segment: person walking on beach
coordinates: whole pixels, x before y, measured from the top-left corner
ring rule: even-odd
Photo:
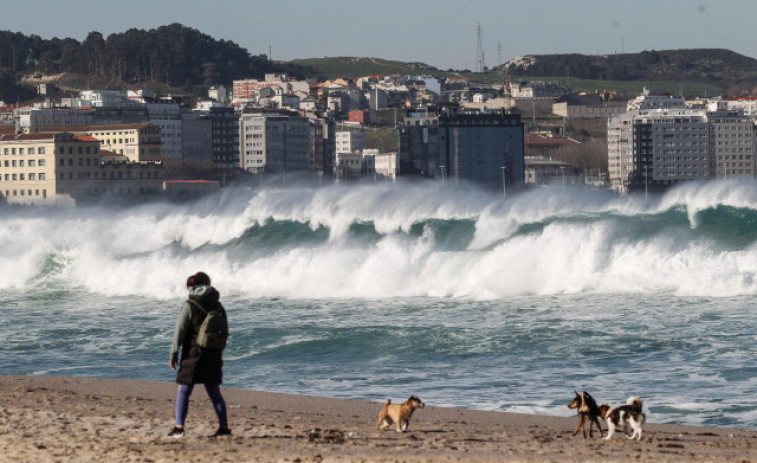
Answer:
[[[202,326],[207,316],[222,316],[225,324],[226,313],[221,303],[218,291],[212,287],[209,276],[201,271],[187,278],[186,283],[190,297],[182,306],[176,324],[170,355],[170,366],[174,371],[179,366],[176,381],[179,385],[176,401],[175,416],[175,425],[168,437],[184,437],[184,426],[188,411],[190,398],[195,384],[203,383],[219,420],[219,428],[211,437],[230,435],[231,431],[228,426],[226,405],[220,390],[222,379],[222,350],[225,343],[225,337],[223,337],[222,345],[212,344],[213,348],[200,346],[209,344],[203,340],[198,341],[198,333],[204,338],[205,330]],[[181,359],[179,363],[179,351],[181,351]]]

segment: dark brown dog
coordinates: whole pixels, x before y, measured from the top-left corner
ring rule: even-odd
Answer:
[[[381,411],[379,417],[376,427],[383,430],[395,423],[397,432],[403,432],[407,430],[411,416],[416,409],[424,408],[425,404],[416,396],[411,396],[408,400],[401,404],[391,404],[391,399],[388,399]]]
[[[601,437],[603,437],[603,433],[598,419],[602,416],[601,411],[593,397],[588,392],[584,391],[580,394],[574,391],[575,393],[575,398],[568,406],[569,409],[577,409],[579,418],[579,423],[572,434],[575,436],[580,428],[583,432],[583,437],[586,438],[585,422],[589,421],[589,437],[592,437],[592,428],[595,423]]]

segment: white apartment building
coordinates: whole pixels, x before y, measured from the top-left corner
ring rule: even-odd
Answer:
[[[226,88],[222,84],[217,86],[211,86],[208,92],[208,97],[213,100],[223,105],[228,101],[228,96]]]
[[[308,120],[294,113],[273,111],[265,112],[244,113],[239,120],[240,167],[252,173],[280,173],[290,171],[308,171],[311,166],[311,147],[310,124]]]
[[[620,193],[625,193],[631,173],[634,172],[633,139],[633,125],[634,117],[640,112],[636,111],[631,111],[610,119],[608,122],[608,172],[611,188]]]
[[[182,123],[180,107],[178,103],[171,101],[146,103],[149,121],[160,129],[162,152],[163,158],[169,158],[180,159],[182,156]]]
[[[336,131],[336,153],[350,153],[362,150],[366,147],[366,141],[365,132],[359,131]]]
[[[667,109],[680,109],[686,107],[686,102],[684,96],[676,96],[665,94],[656,94],[652,92],[647,88],[643,88],[641,95],[632,100],[629,100],[627,104],[627,111],[640,110]]]
[[[86,90],[80,92],[80,98],[89,103],[88,106],[104,107],[117,106],[121,103],[129,102],[128,100],[120,91],[112,90]]]
[[[375,175],[376,180],[388,180],[395,181],[399,172],[399,157],[397,152],[381,152],[377,149],[362,149],[363,159],[363,175]]]

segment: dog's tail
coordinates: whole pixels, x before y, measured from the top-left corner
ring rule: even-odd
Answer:
[[[633,396],[627,399],[627,405],[634,407],[636,413],[639,414],[642,412],[642,406],[643,404],[641,398]]]

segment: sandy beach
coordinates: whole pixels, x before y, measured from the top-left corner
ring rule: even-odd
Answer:
[[[291,395],[224,388],[233,436],[213,439],[207,437],[216,429],[216,420],[204,390],[198,387],[193,395],[184,438],[170,439],[165,436],[173,425],[175,383],[85,378],[0,375],[2,405],[0,424],[0,453],[3,461],[44,463],[51,462],[177,462],[200,461],[227,462],[480,462],[487,461],[530,462],[595,462],[624,461],[659,462],[757,462],[757,430],[685,426],[645,423],[643,439],[635,443],[618,434],[610,441],[571,435],[578,418],[555,417],[428,407],[416,412],[406,433],[376,430],[375,425],[381,403]]]

